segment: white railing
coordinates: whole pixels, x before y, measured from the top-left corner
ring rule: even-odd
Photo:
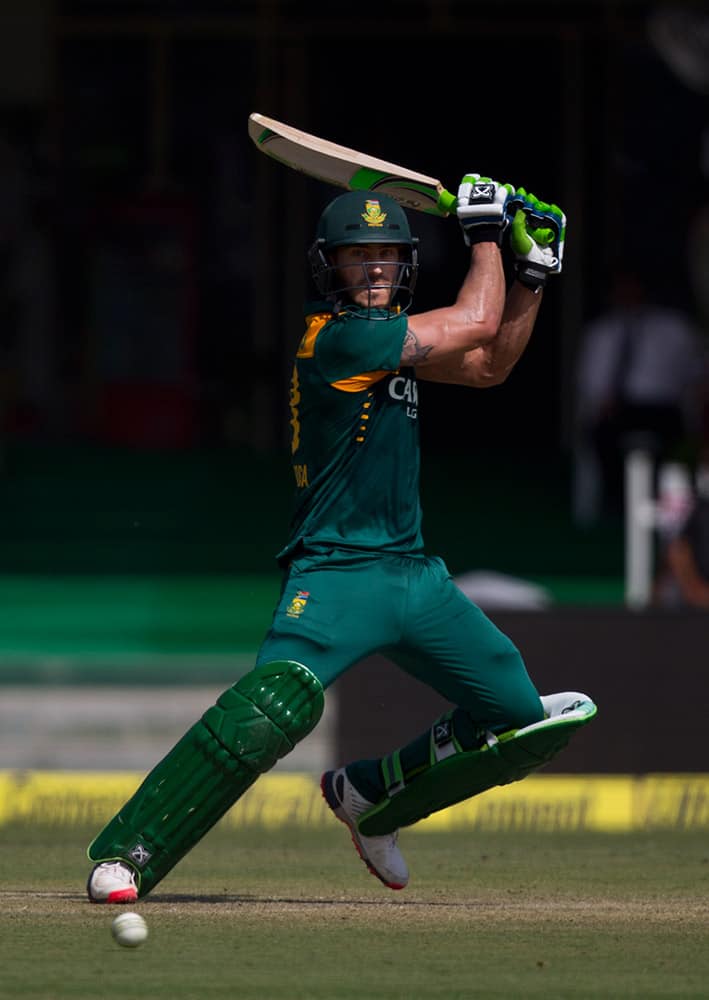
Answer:
[[[673,462],[660,465],[656,472],[654,459],[648,451],[637,449],[628,452],[625,459],[625,603],[629,608],[642,609],[651,603],[656,566],[656,542],[665,540],[680,527],[690,509],[694,493],[690,470],[684,464]]]

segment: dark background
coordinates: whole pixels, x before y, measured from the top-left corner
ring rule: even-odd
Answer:
[[[622,263],[639,262],[662,302],[681,306],[705,327],[706,284],[693,278],[693,229],[707,203],[707,95],[692,77],[674,68],[652,40],[651,24],[664,5],[635,2],[544,3],[389,2],[372,9],[294,0],[227,3],[33,1],[2,6],[0,95],[0,426],[2,430],[0,572],[267,572],[286,532],[291,486],[286,450],[287,382],[309,284],[304,258],[318,214],[336,190],[298,175],[258,154],[246,135],[247,116],[254,109],[340,143],[438,177],[452,191],[466,170],[490,174],[563,205],[569,220],[564,275],[548,290],[531,347],[504,386],[484,392],[421,386],[425,527],[429,547],[444,554],[455,572],[481,565],[515,573],[619,574],[623,565],[619,523],[578,531],[570,517],[570,466],[573,442],[573,367],[584,322],[603,307],[610,278]],[[423,242],[417,310],[451,301],[466,268],[466,253],[456,223],[413,214],[410,223]],[[707,13],[706,4],[678,5],[692,18]]]

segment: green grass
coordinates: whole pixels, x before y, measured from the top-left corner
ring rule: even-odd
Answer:
[[[84,849],[93,832],[10,826],[0,830],[0,997],[40,1000],[128,997],[260,1000],[343,1000],[356,997],[371,1000],[460,1000],[471,997],[618,998],[709,997],[709,843],[705,832],[604,835],[427,834],[404,831],[401,842],[413,874],[408,889],[394,894],[380,885],[357,859],[344,829],[334,823],[332,829],[313,834],[303,830],[228,832],[218,827],[138,906],[150,924],[148,943],[134,951],[119,948],[110,938],[110,921],[120,909],[88,905],[82,891],[87,872]]]

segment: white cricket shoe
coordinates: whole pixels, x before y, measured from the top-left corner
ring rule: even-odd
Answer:
[[[87,884],[87,892],[90,901],[96,903],[104,903],[119,904],[137,901],[138,895],[135,871],[127,864],[119,861],[97,863],[90,875]]]
[[[549,695],[540,696],[546,719],[562,716],[569,718],[584,718],[595,713],[595,706],[589,696],[580,692],[562,692]]]
[[[321,787],[324,798],[336,817],[348,826],[354,844],[361,858],[367,866],[370,872],[388,887],[395,890],[402,889],[407,885],[409,878],[407,865],[397,845],[398,831],[380,836],[364,836],[357,829],[357,818],[371,808],[375,804],[362,797],[348,778],[343,767],[337,770],[325,772],[322,776]]]

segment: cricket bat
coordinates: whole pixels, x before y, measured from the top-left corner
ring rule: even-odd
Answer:
[[[317,137],[258,113],[252,113],[249,117],[248,127],[249,135],[257,147],[268,156],[306,175],[333,185],[351,190],[379,191],[388,195],[404,207],[443,217],[455,210],[456,197],[443,188],[439,180]]]

